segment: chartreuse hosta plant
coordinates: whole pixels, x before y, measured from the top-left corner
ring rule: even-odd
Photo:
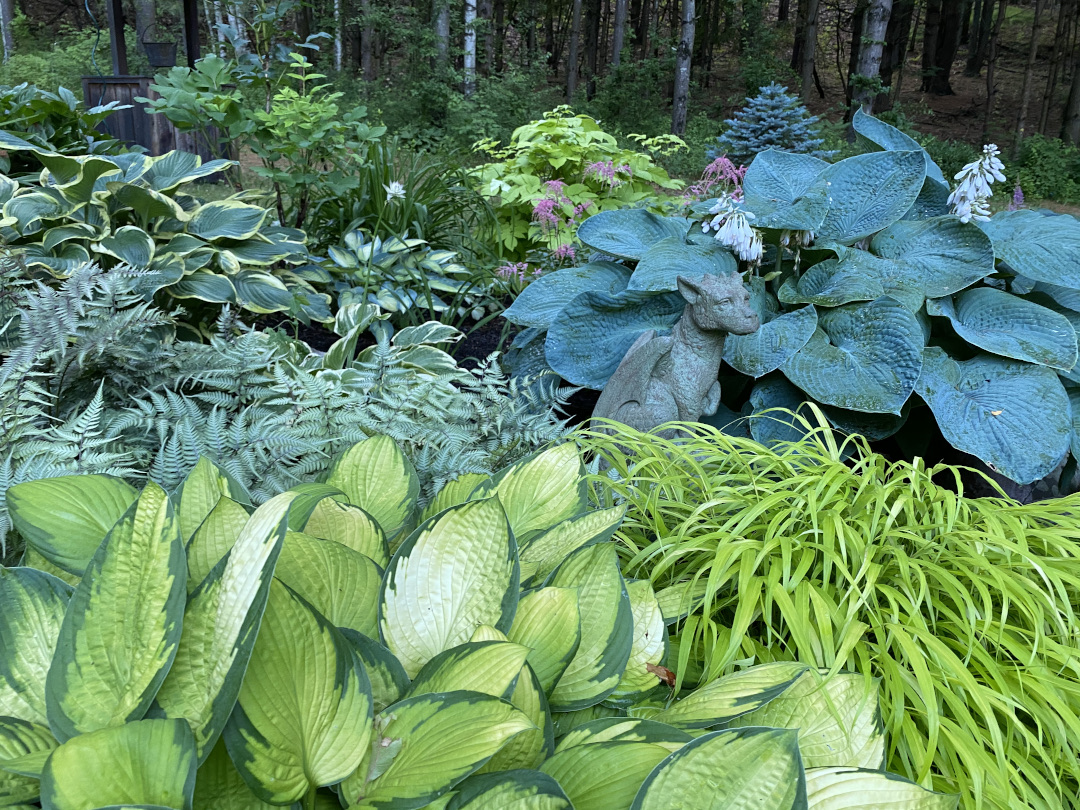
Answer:
[[[912,415],[912,437],[927,433],[916,420],[929,409],[946,440],[1017,482],[1030,483],[1053,473],[1072,447],[1080,449],[1072,407],[1080,405],[1076,326],[1080,326],[1080,221],[1028,210],[999,212],[985,222],[964,222],[950,211],[949,190],[939,168],[914,141],[888,125],[859,113],[853,125],[871,151],[831,165],[812,156],[766,151],[756,156],[743,180],[744,199],[731,205],[755,216],[749,223],[765,242],[765,262],[748,281],[763,325],[755,334],[727,338],[722,373],[742,380],[723,387],[728,407],[748,415],[816,400],[836,429],[878,440],[897,434]],[[668,330],[680,316],[684,302],[676,291],[676,276],[736,272],[737,259],[694,219],[703,215],[712,226],[711,200],[694,207],[691,218],[662,217],[635,209],[599,213],[582,224],[577,238],[607,258],[552,273],[531,284],[505,315],[526,328],[517,341],[571,383],[601,389],[630,345],[646,329]],[[753,419],[749,428],[759,441],[792,432],[792,425]],[[718,425],[738,416],[723,408]]]
[[[0,148],[34,158],[42,168],[35,184],[24,185],[0,175],[0,241],[24,254],[29,266],[63,277],[92,259],[106,267],[122,264],[148,272],[144,282],[147,297],[162,291],[176,298],[235,305],[256,313],[290,311],[305,318],[329,319],[329,298],[316,292],[311,283],[330,281],[326,271],[309,263],[303,231],[271,225],[269,210],[244,200],[242,194],[228,199],[203,203],[179,189],[189,182],[218,173],[232,164],[221,159],[203,163],[197,155],[175,151],[156,158],[137,153],[73,156],[49,152],[11,134],[0,132]]]
[[[787,661],[746,668],[689,693],[670,691],[664,609],[647,581],[623,580],[611,536],[623,518],[623,507],[589,510],[583,468],[573,444],[554,447],[493,475],[459,477],[420,511],[416,474],[392,440],[374,436],[344,452],[322,483],[301,485],[252,511],[236,482],[205,458],[173,494],[151,483],[141,491],[103,475],[20,483],[8,493],[12,516],[36,567],[0,568],[0,806],[40,802],[44,810],[124,807],[245,809],[275,806],[386,808],[649,810],[672,808],[954,808],[955,799],[882,772],[885,743],[874,680]]]

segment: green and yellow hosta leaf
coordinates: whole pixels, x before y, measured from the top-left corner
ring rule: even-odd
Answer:
[[[157,696],[155,711],[169,717],[186,718],[194,731],[200,762],[209,754],[233,708],[248,662],[265,606],[270,583],[285,532],[289,506],[296,496],[292,493],[283,493],[266,502],[250,518],[230,552],[211,572],[188,600],[179,647],[172,667]]]
[[[377,641],[348,628],[338,628],[358,656],[369,678],[375,713],[382,712],[387,707],[401,700],[409,689],[410,680],[402,666],[389,650]]]
[[[447,483],[424,509],[420,517],[421,521],[425,520],[452,506],[458,505],[467,501],[478,485],[487,480],[490,477],[480,473],[464,473],[457,478]]]
[[[806,768],[807,807],[811,810],[955,810],[959,800],[958,796],[934,792],[893,774],[847,767]]]
[[[654,715],[651,719],[686,729],[707,728],[726,722],[760,708],[790,688],[808,669],[805,665],[788,661],[761,665],[724,677],[696,690],[664,711]]]
[[[698,738],[671,755],[648,776],[631,805],[631,810],[803,810],[806,806],[806,786],[799,752],[797,731],[755,727],[713,732]]]
[[[828,678],[811,669],[802,675],[790,688],[763,707],[733,720],[729,725],[734,727],[757,726],[799,729],[799,748],[806,768],[841,766],[879,770],[885,765],[885,742],[878,702],[878,678],[868,679],[859,674],[840,672]]]
[[[469,497],[475,500],[497,495],[502,502],[514,534],[523,544],[541,532],[564,520],[585,511],[588,507],[584,468],[574,444],[565,443],[526,458],[500,471],[489,480],[480,484]]]
[[[6,716],[37,724],[47,724],[45,681],[73,588],[53,575],[31,568],[0,568],[0,716]]]
[[[625,507],[615,507],[607,509],[593,510],[567,519],[553,526],[523,545],[520,552],[523,582],[542,581],[572,553],[582,547],[609,540],[620,524],[625,514]]]
[[[373,517],[358,506],[341,503],[331,498],[325,498],[317,504],[302,530],[304,534],[325,540],[335,541],[374,560],[378,565],[385,567],[391,558],[385,534]]]
[[[38,779],[0,770],[0,807],[25,807],[25,803],[36,801],[40,793],[40,784]]]
[[[555,728],[555,735],[557,739],[561,739],[575,730],[587,724],[600,719],[615,718],[623,718],[627,716],[625,710],[601,704],[597,704],[581,710],[566,712],[557,712],[552,715]]]
[[[187,586],[189,594],[195,590],[225,556],[236,542],[248,521],[250,516],[246,508],[241,504],[227,497],[220,497],[209,513],[197,528],[187,544],[188,582]]]
[[[572,801],[575,810],[625,810],[631,803],[645,779],[670,753],[667,748],[644,742],[612,741],[574,747],[559,752],[542,764],[541,770],[554,778]]]
[[[408,693],[409,698],[424,694],[466,690],[470,690],[509,700],[529,652],[527,647],[505,641],[471,641],[442,652],[427,662],[414,679]]]
[[[53,564],[39,553],[31,546],[26,546],[24,550],[21,565],[43,571],[57,577],[73,588],[78,585],[82,575],[73,574]]]
[[[510,698],[511,704],[522,712],[535,727],[515,736],[477,772],[484,773],[522,768],[536,768],[554,752],[554,726],[546,697],[533,671],[526,662],[523,666]]]
[[[138,496],[138,491],[120,479],[103,475],[76,475],[24,482],[9,488],[6,497],[13,525],[23,539],[50,562],[71,573],[81,576],[105,536]]]
[[[661,683],[660,678],[648,667],[662,664],[667,654],[667,632],[662,613],[650,583],[645,579],[626,583],[633,618],[634,638],[631,653],[625,670],[616,690],[606,699],[613,703],[631,703],[653,690]]]
[[[93,810],[113,806],[133,806],[144,805],[191,810],[196,773],[196,756],[193,736],[187,723],[181,720],[154,719],[138,721],[77,736],[57,748],[47,762],[41,778],[41,797],[43,810]]]
[[[497,773],[479,774],[470,777],[459,784],[456,794],[446,806],[447,810],[575,810],[563,790],[552,777],[535,770],[509,770]]]
[[[143,718],[174,659],[181,633],[186,592],[186,563],[176,515],[165,491],[151,482],[104,539],[74,592],[60,632],[55,655],[46,679],[46,701],[49,724],[57,738],[64,741],[81,734]]]
[[[513,620],[519,594],[519,571],[516,546],[500,502],[496,497],[452,507],[435,519],[426,522],[404,541],[391,561],[384,576],[380,596],[380,628],[383,641],[412,677],[437,654],[469,640],[476,626],[488,624],[506,633]]]
[[[545,694],[550,694],[577,651],[581,638],[581,632],[577,590],[572,588],[545,587],[525,594],[520,599],[514,621],[507,635],[513,640],[531,649],[528,660],[538,679]]]
[[[47,727],[0,715],[0,808],[38,799],[40,790],[39,779],[46,760],[57,744]]]
[[[292,532],[287,532],[274,575],[306,600],[335,627],[346,627],[370,637],[378,636],[378,598],[382,571],[371,559],[339,543]]]
[[[611,717],[594,720],[578,726],[561,738],[556,750],[561,751],[580,745],[587,745],[602,742],[622,741],[645,742],[664,747],[673,753],[694,738],[686,732],[671,726],[651,720],[629,717]]]
[[[237,770],[229,756],[223,741],[219,739],[204,763],[198,768],[193,801],[195,810],[272,810],[275,806],[262,801],[250,789]]]
[[[227,498],[242,504],[250,504],[250,498],[241,485],[226,471],[217,465],[206,456],[202,456],[189,474],[176,490],[173,497],[178,502],[177,513],[181,533],[185,543],[191,539],[195,532],[215,507],[221,498]]]
[[[581,632],[581,641],[573,658],[559,679],[550,695],[552,710],[567,711],[585,708],[601,701],[615,690],[622,676],[633,646],[634,633],[630,602],[619,567],[614,544],[604,543],[581,549],[565,561],[555,573],[549,584],[553,586],[578,589]]]
[[[364,668],[340,632],[288,587],[274,579],[257,640],[233,712],[224,731],[224,739],[233,762],[255,794],[268,803],[280,805],[298,801],[313,788],[339,783],[357,769],[371,742],[373,712],[370,686]]]
[[[484,764],[515,735],[533,727],[524,715],[505,701],[475,692],[458,691],[407,698],[377,717],[372,751],[356,773],[341,785],[341,796],[350,805],[361,803],[366,808],[421,807],[437,798]]]
[[[375,519],[387,537],[392,539],[411,521],[419,491],[419,479],[411,463],[393,440],[386,436],[373,436],[351,447],[336,459],[325,481],[344,492],[352,504],[360,507]]]

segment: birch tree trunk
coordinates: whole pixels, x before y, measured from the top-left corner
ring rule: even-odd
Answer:
[[[1023,78],[1018,116],[1013,149],[1013,155],[1014,159],[1018,158],[1025,132],[1026,122],[1032,91],[1034,68],[1038,53],[1039,38],[1041,33],[1042,22],[1041,17],[1045,4],[1044,0],[1035,0],[1033,19],[1028,55]]]
[[[474,94],[476,86],[476,34],[475,23],[477,15],[477,9],[476,0],[464,0],[464,45],[463,68],[464,77],[463,86],[463,92],[466,98]]]
[[[578,80],[578,66],[579,42],[581,30],[582,0],[573,0],[570,37],[569,38],[566,84],[566,97],[568,102],[572,101],[577,88]]]
[[[680,38],[676,54],[676,66],[673,99],[671,132],[676,135],[684,134],[686,126],[688,98],[691,74],[691,65],[695,32],[695,0],[682,0],[682,14],[680,22]]]
[[[444,74],[449,61],[450,19],[450,0],[435,0],[434,28],[435,32],[437,53],[436,62]]]
[[[14,0],[0,0],[0,34],[3,44],[3,63],[7,62],[14,50],[14,41],[12,27],[14,12]]]
[[[218,53],[223,59],[225,56],[225,46],[226,42],[223,30],[224,23],[224,19],[221,6],[221,0],[213,0],[214,22],[214,28],[218,46]]]
[[[344,36],[341,4],[341,0],[334,0],[334,24],[335,28],[334,41],[334,59],[335,69],[340,72],[343,66],[343,44]]]
[[[628,12],[628,0],[615,0],[615,8],[614,12],[612,53],[611,64],[615,67],[619,67],[621,60],[621,52],[624,46]]]
[[[879,79],[882,53],[892,7],[892,0],[871,0],[863,17],[862,40],[856,66],[856,77],[852,78],[853,91],[852,98],[853,111],[860,106],[865,114],[871,114],[876,93],[876,88],[870,86],[874,79]]]

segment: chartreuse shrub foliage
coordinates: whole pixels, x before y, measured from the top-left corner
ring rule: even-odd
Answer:
[[[963,808],[1075,808],[1080,769],[1075,746],[1080,724],[1080,674],[1077,566],[1080,559],[1080,496],[1022,505],[1004,498],[964,498],[958,468],[888,461],[854,437],[839,446],[819,411],[802,422],[806,437],[770,448],[699,424],[674,441],[612,424],[613,434],[591,433],[582,440],[611,467],[601,481],[599,505],[619,504],[628,511],[616,535],[625,577],[647,579],[654,588],[673,641],[669,664],[682,684],[708,683],[737,669],[742,663],[796,661],[831,671],[849,670],[880,684],[886,767],[941,792],[960,793]],[[791,413],[752,416],[791,423]]]
[[[895,435],[911,419],[908,435],[924,435],[933,428],[917,425],[931,413],[946,441],[1019,483],[1029,484],[1053,473],[1080,439],[1073,426],[1080,398],[1076,329],[1080,322],[1080,220],[1028,210],[1001,211],[985,222],[963,222],[950,212],[943,175],[923,149],[897,129],[859,112],[853,125],[870,152],[830,164],[813,157],[769,150],[758,155],[745,175],[740,209],[750,213],[767,251],[761,268],[739,268],[734,255],[696,222],[716,201],[696,204],[694,218],[662,217],[643,210],[604,211],[581,224],[576,237],[602,255],[582,266],[556,271],[531,284],[506,312],[507,319],[528,328],[517,337],[517,348],[535,347],[554,371],[571,383],[601,389],[638,336],[648,329],[669,330],[686,304],[676,290],[676,276],[753,270],[748,282],[763,325],[754,335],[729,336],[724,344],[726,406],[749,414],[816,401],[836,430],[879,440]],[[755,439],[769,442],[783,428],[773,420],[754,420],[750,427]]]
[[[611,535],[623,520],[623,507],[589,510],[584,472],[574,444],[561,445],[490,476],[466,476],[450,484],[423,511],[417,507],[418,477],[392,439],[374,436],[343,452],[322,484],[304,484],[252,510],[242,487],[206,458],[171,495],[151,482],[140,491],[107,476],[77,476],[20,484],[9,493],[16,526],[34,552],[69,581],[32,567],[0,568],[0,742],[0,795],[7,804],[40,801],[46,810],[123,806],[243,808],[277,806],[385,808],[725,808],[847,808],[860,807],[952,809],[956,800],[880,771],[885,745],[874,680],[843,672],[827,677],[808,665],[789,661],[749,667],[694,691],[675,693],[661,683],[668,648],[662,608],[648,580],[623,580]]]

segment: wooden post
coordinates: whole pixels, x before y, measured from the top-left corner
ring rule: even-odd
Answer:
[[[185,42],[188,66],[194,69],[195,62],[200,56],[199,24],[197,0],[183,0],[183,7]]]
[[[110,43],[113,75],[128,75],[128,69],[125,37],[124,32],[124,20],[122,0],[106,0],[107,19],[110,35]]]

